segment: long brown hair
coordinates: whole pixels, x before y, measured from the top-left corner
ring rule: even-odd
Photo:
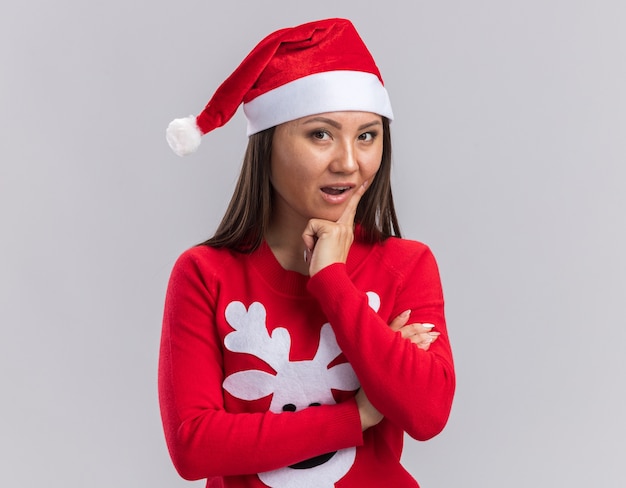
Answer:
[[[213,237],[201,244],[219,248],[223,247],[243,252],[252,252],[258,248],[269,225],[272,213],[273,191],[270,180],[270,164],[274,127],[250,136],[240,175],[227,210]],[[381,165],[374,180],[362,198],[357,209],[355,221],[361,225],[363,239],[372,243],[381,241],[391,236],[401,237],[399,226],[394,206],[391,188],[391,137],[388,118],[383,117],[383,148]]]

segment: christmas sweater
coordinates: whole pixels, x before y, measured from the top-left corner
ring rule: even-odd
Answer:
[[[417,242],[392,237],[379,244],[366,244],[356,236],[346,263],[331,264],[311,278],[282,268],[266,242],[250,255],[201,245],[184,252],[174,265],[166,296],[159,364],[159,396],[166,441],[174,466],[185,480],[207,479],[207,487],[337,488],[414,487],[419,485],[400,464],[404,431],[417,440],[426,440],[438,434],[448,422],[455,385],[453,362],[444,316],[442,293],[437,265],[428,247]],[[404,310],[411,310],[410,321],[433,323],[440,336],[426,352],[389,328],[388,324]],[[363,432],[354,395],[360,386],[385,419]]]

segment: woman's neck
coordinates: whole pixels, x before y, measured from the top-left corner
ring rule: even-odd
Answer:
[[[305,247],[302,235],[307,223],[301,219],[284,216],[274,215],[264,237],[273,254],[284,269],[298,272],[304,275],[309,275],[309,267],[304,258]]]

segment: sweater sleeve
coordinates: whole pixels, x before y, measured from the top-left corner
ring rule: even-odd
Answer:
[[[433,323],[440,336],[426,352],[389,328],[388,324],[369,306],[366,293],[358,290],[349,277],[345,264],[332,264],[319,272],[309,281],[309,291],[317,298],[334,329],[338,343],[355,371],[370,401],[386,418],[400,427],[412,437],[419,440],[426,440],[438,434],[444,427],[449,417],[455,386],[455,376],[451,351],[444,317],[442,292],[438,270],[434,257],[428,248],[424,247],[417,257],[414,267],[396,277],[400,282],[397,296],[380,298],[395,300],[391,320],[405,310],[411,310],[410,323],[422,322]]]
[[[297,412],[230,413],[224,408],[223,385],[222,350],[214,322],[214,291],[204,270],[200,271],[197,258],[186,252],[177,262],[171,274],[166,298],[160,350],[158,383],[161,412],[167,445],[175,467],[182,477],[189,480],[221,476],[254,474],[284,467],[325,453],[359,445],[363,442],[358,411],[354,398],[339,404],[304,409]]]

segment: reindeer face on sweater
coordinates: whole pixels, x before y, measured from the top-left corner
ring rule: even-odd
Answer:
[[[234,330],[225,336],[224,345],[230,351],[255,355],[272,367],[276,374],[258,370],[249,370],[233,373],[224,379],[223,388],[236,398],[251,401],[272,395],[270,410],[275,413],[300,410],[311,406],[336,403],[331,390],[353,391],[359,388],[359,382],[349,362],[327,367],[341,352],[330,324],[326,323],[322,326],[319,345],[313,360],[290,361],[291,338],[287,329],[279,327],[269,333],[266,324],[266,310],[262,303],[253,302],[247,310],[242,302],[231,302],[225,309],[226,320]],[[261,481],[273,488],[330,488],[348,472],[355,459],[355,448],[350,448],[320,456],[286,468],[259,474]],[[378,309],[378,296],[370,293],[370,307]]]

